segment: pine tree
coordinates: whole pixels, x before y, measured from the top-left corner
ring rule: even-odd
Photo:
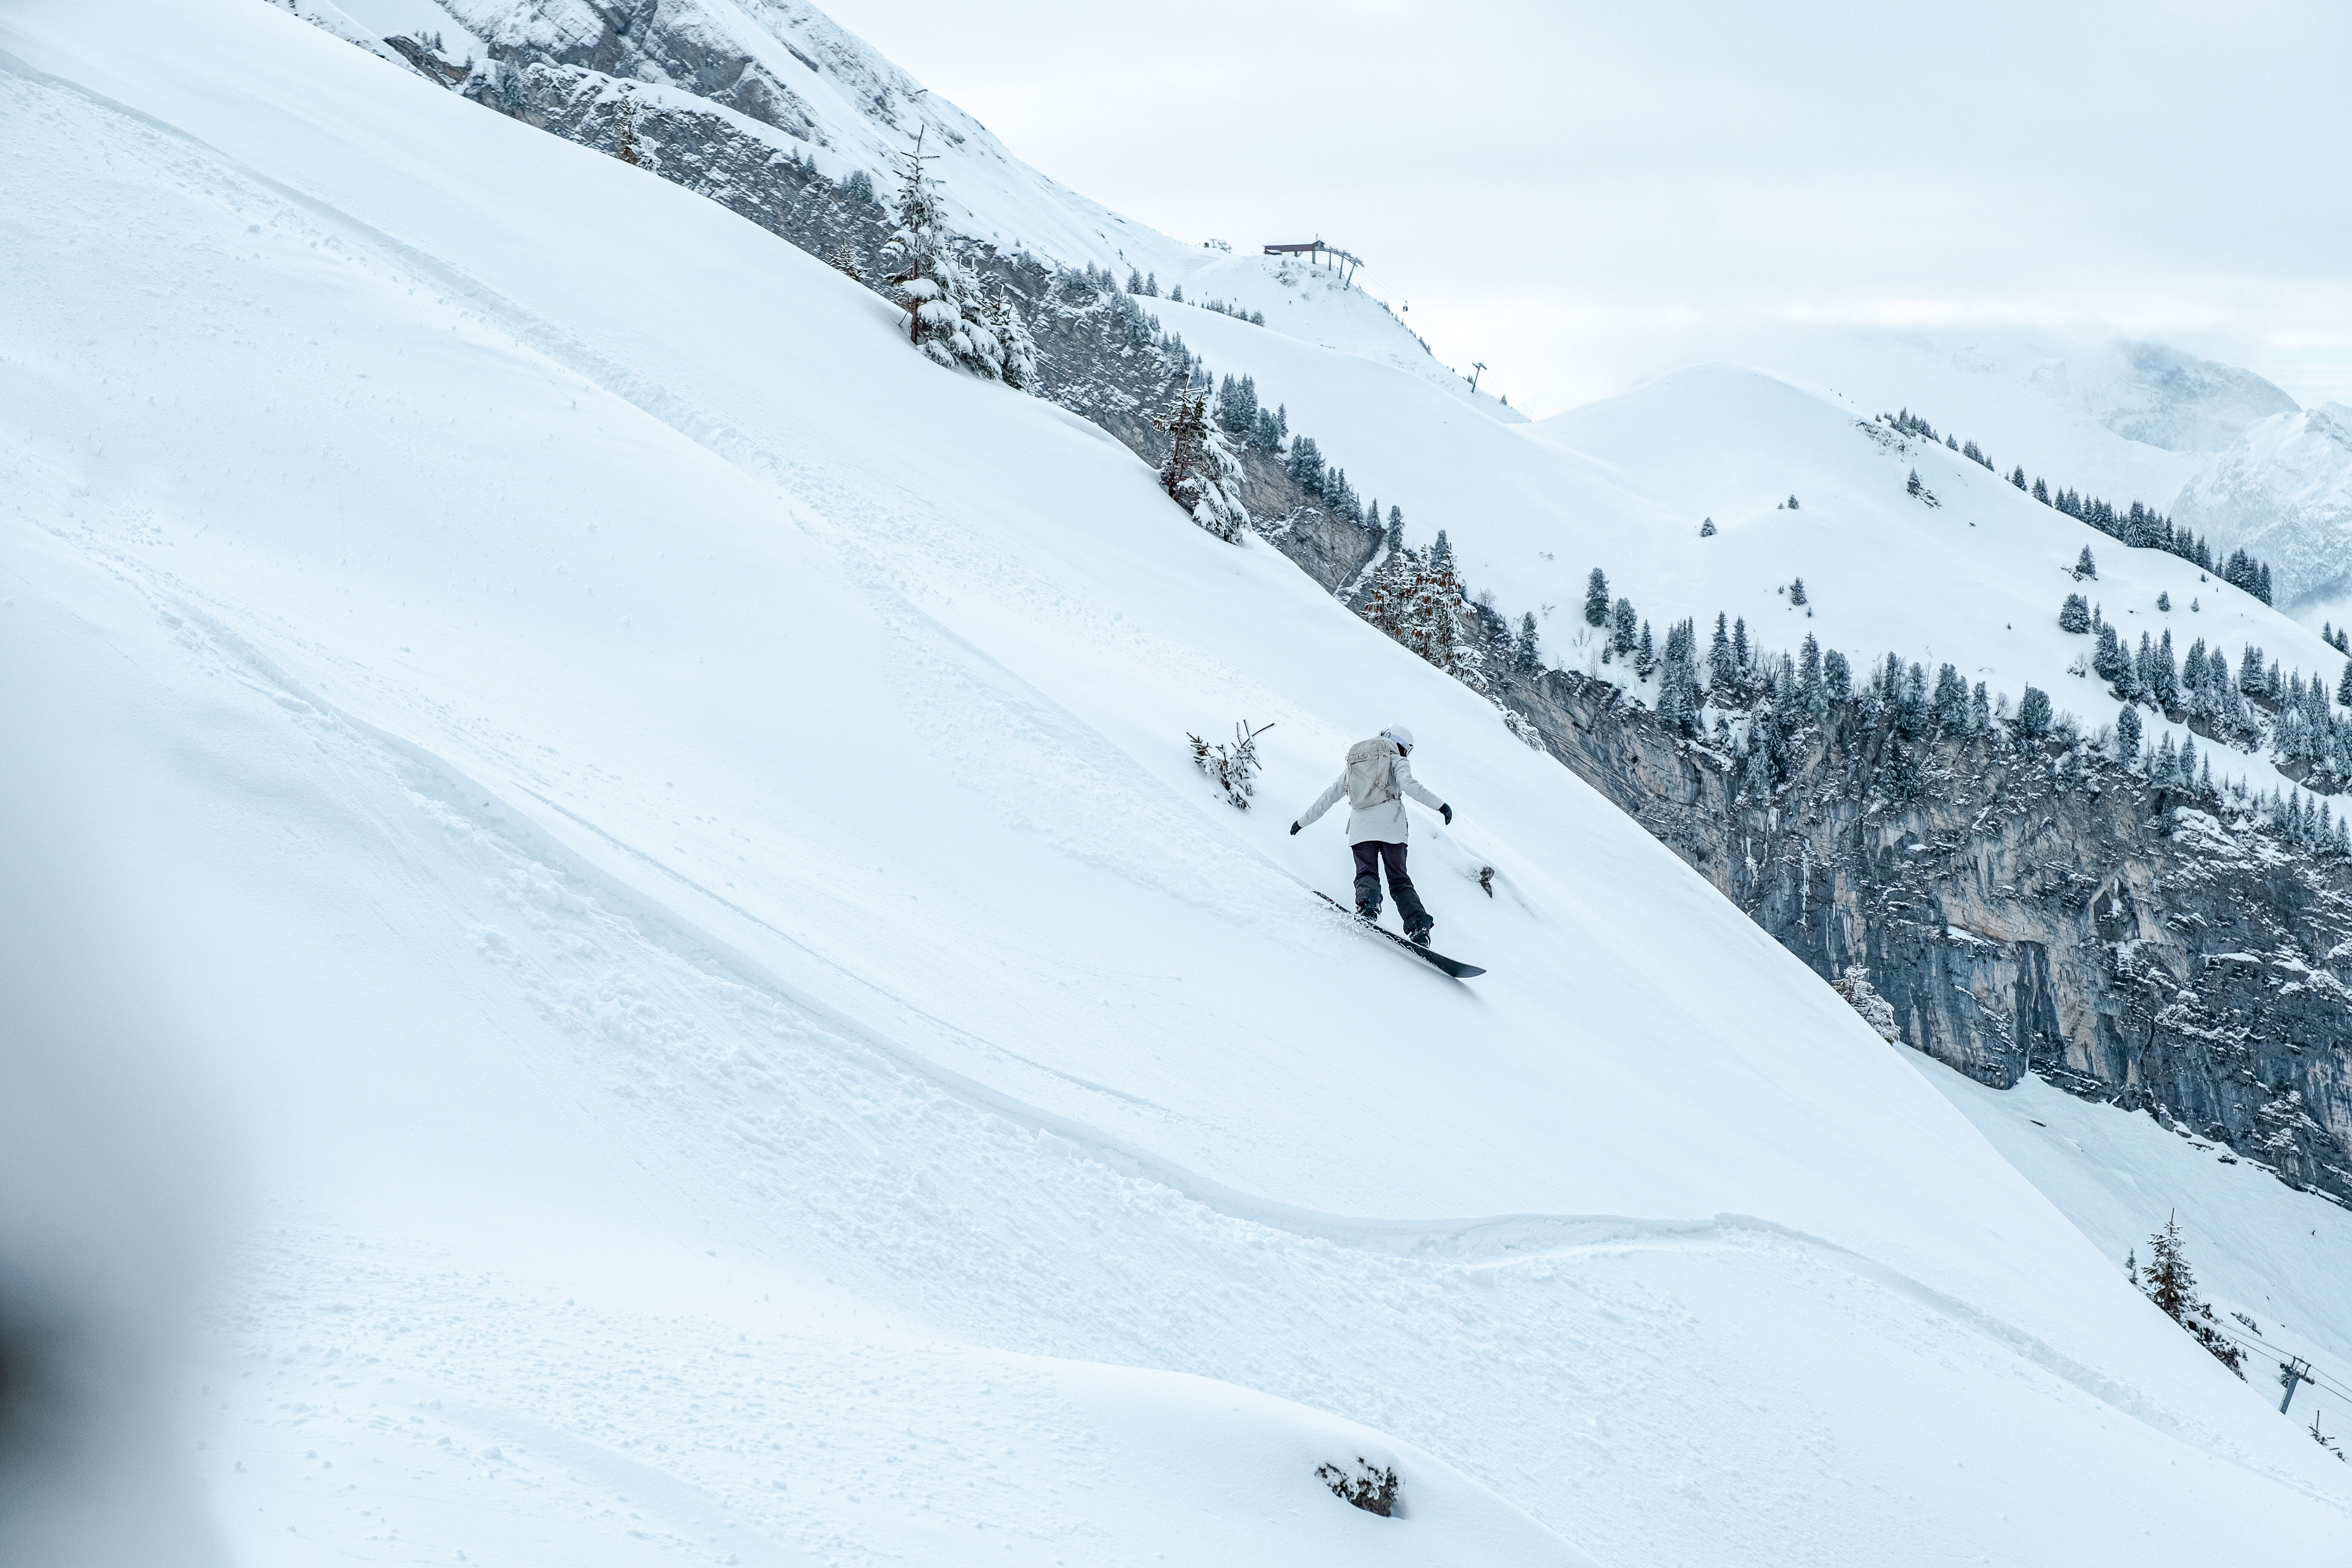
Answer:
[[[1515,674],[1522,678],[1531,677],[1542,670],[1536,618],[1531,612],[1523,614],[1518,633],[1512,648],[1512,667]]]
[[[1990,732],[1992,717],[1986,682],[1979,681],[1974,685],[1971,696],[1969,719],[1970,733],[1984,734]]]
[[[1969,691],[1968,685],[1952,664],[1945,663],[1939,668],[1935,686],[1932,707],[1935,727],[1946,735],[1965,734],[1969,727],[1968,711]]]
[[[1217,417],[1220,426],[1236,439],[1249,437],[1255,429],[1259,413],[1254,380],[1250,377],[1228,375],[1223,380],[1217,401]]]
[[[1696,660],[1696,637],[1694,622],[1686,617],[1671,627],[1659,668],[1658,716],[1672,730],[1685,735],[1698,735],[1703,702],[1698,686]]]
[[[1823,680],[1822,657],[1817,640],[1809,633],[1801,643],[1797,661],[1796,677],[1799,695],[1804,712],[1817,720],[1827,716],[1828,698]]]
[[[1906,493],[1914,497],[1921,496],[1924,488],[1917,470],[1914,468],[1909,472],[1906,483]]]
[[[1743,677],[1753,668],[1753,654],[1744,619],[1742,617],[1735,621],[1732,632],[1732,650],[1736,668]]]
[[[1005,384],[1017,390],[1032,390],[1037,383],[1037,351],[1032,335],[1008,288],[1001,283],[988,296],[982,317],[989,333],[995,339],[999,351],[999,373]]]
[[[1791,605],[1797,607],[1803,607],[1808,605],[1810,602],[1807,590],[1801,576],[1792,580],[1789,593],[1789,599]]]
[[[1832,648],[1822,653],[1823,689],[1830,704],[1843,704],[1853,698],[1853,685],[1849,662],[1842,650]]]
[[[2010,478],[2010,482],[2020,490],[2027,490],[2028,483],[2023,468],[2019,465]]]
[[[890,269],[887,279],[907,309],[909,341],[935,362],[995,379],[1003,374],[1003,347],[981,320],[981,302],[944,222],[938,189],[925,165],[933,159],[921,153],[922,132],[913,145],[902,153],[896,228],[879,253]]]
[[[1441,528],[1437,532],[1432,549],[1432,563],[1434,568],[1450,575],[1454,571],[1454,554],[1446,531]]]
[[[827,264],[853,280],[862,285],[866,282],[863,268],[856,251],[847,241],[844,240],[834,247],[824,258]]]
[[[2348,706],[2352,706],[2352,660],[2347,660],[2344,672],[2336,687],[2336,699],[2337,702]]]
[[[2097,575],[2094,556],[2089,547],[2085,544],[2081,550],[2073,573],[2078,580],[2085,578],[2095,579]]]
[[[1738,668],[1728,632],[1726,616],[1719,611],[1708,654],[1708,683],[1718,706],[1727,706],[1737,679]]]
[[[1385,547],[1391,553],[1403,549],[1403,521],[1401,508],[1392,504],[1389,510],[1385,539]]]
[[[2052,497],[2043,479],[2038,477],[2033,481],[2032,492],[2032,498],[2045,505],[2052,505]]]
[[[2128,766],[2137,760],[2140,745],[2142,727],[2136,704],[2126,704],[2119,711],[2116,726],[2116,746],[2119,762]]]
[[[638,132],[638,105],[635,97],[626,94],[626,89],[614,115],[614,156],[634,167],[645,163],[640,149]]]
[[[1717,533],[1717,530],[1710,517],[1704,519],[1698,533],[1702,538],[1712,537]]]
[[[1608,622],[1612,603],[1608,582],[1602,570],[1595,566],[1590,573],[1584,607],[1584,617],[1589,626],[1600,627]]]
[[[1199,525],[1226,542],[1238,542],[1247,523],[1247,512],[1234,494],[1241,473],[1225,436],[1210,416],[1207,390],[1189,387],[1178,392],[1174,404],[1154,425],[1170,437],[1170,452],[1158,475],[1162,488]]]
[[[2242,1378],[2243,1352],[2221,1334],[2211,1308],[2199,1298],[2178,1226],[2177,1215],[2169,1215],[2166,1226],[2151,1237],[2151,1259],[2141,1271],[2140,1289],[2157,1307],[2189,1332],[2221,1363]]]
[[[1286,466],[1289,475],[1301,489],[1310,496],[1320,499],[1324,493],[1327,476],[1319,447],[1311,437],[1300,436],[1291,442]]]
[[[1642,622],[1637,646],[1635,668],[1638,678],[1646,680],[1656,668],[1656,655],[1650,624],[1645,620]]]
[[[2098,628],[2096,644],[2093,658],[2093,669],[2104,679],[2119,685],[2128,668],[2128,661],[2113,625],[2102,623]]]
[[[1927,734],[1932,716],[1924,668],[1916,662],[1909,665],[1898,679],[1890,679],[1888,683],[1895,733],[1905,740],[1916,741]]]
[[[2058,625],[2063,631],[2072,634],[2087,634],[2090,629],[2089,605],[2084,596],[2077,594],[2069,594],[2064,600],[2058,616]]]
[[[1637,637],[1637,618],[1635,609],[1629,598],[1621,597],[1616,601],[1612,613],[1610,645],[1613,652],[1621,658],[1633,650]],[[2352,673],[2352,666],[2347,666],[2347,671]]]

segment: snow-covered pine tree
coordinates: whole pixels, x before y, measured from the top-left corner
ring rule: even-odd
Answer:
[[[1606,624],[1610,616],[1612,602],[1609,584],[1604,573],[1600,567],[1593,567],[1589,575],[1583,613],[1586,624],[1597,628]]]
[[[1037,383],[1037,353],[1034,338],[1009,289],[1001,279],[988,295],[982,317],[988,331],[995,339],[999,354],[999,374],[1005,384],[1017,390],[1031,391]]]
[[[645,162],[640,149],[638,129],[638,102],[625,89],[614,115],[614,157],[633,166],[639,166]]]
[[[1801,576],[1792,579],[1789,591],[1789,601],[1792,607],[1806,607],[1810,602],[1807,590]]]
[[[1707,658],[1708,684],[1719,706],[1727,706],[1739,673],[1728,632],[1727,616],[1719,611]]]
[[[2154,649],[2150,670],[2150,693],[2160,710],[2169,714],[2179,710],[2179,678],[2169,631],[2168,627]]]
[[[1659,667],[1658,716],[1670,729],[1686,735],[1698,735],[1702,705],[1696,662],[1696,633],[1693,620],[1686,618],[1671,626]]]
[[[2171,607],[2168,592],[2160,592],[2158,597],[2157,607],[2160,613],[2168,613]]]
[[[2062,630],[2071,634],[2087,634],[2090,630],[2090,615],[2087,601],[2080,594],[2070,594],[2065,596],[2057,620]]]
[[[1524,613],[1519,629],[1512,648],[1512,667],[1515,674],[1523,679],[1534,676],[1542,669],[1537,623],[1533,613]]]
[[[1633,650],[1638,633],[1638,623],[1635,609],[1629,598],[1619,597],[1612,612],[1611,646],[1613,652],[1621,658]],[[2352,680],[2352,664],[2347,664],[2347,680]]]
[[[1986,734],[1991,731],[1992,714],[1986,682],[1979,681],[1973,686],[1969,712],[1969,723],[1970,733]]]
[[[1918,473],[1915,467],[1909,472],[1906,486],[1906,493],[1914,497],[1920,496],[1924,488]]]
[[[1636,649],[1635,668],[1638,678],[1646,680],[1657,667],[1656,652],[1650,624],[1644,619],[1641,626]]]
[[[1269,456],[1280,456],[1287,438],[1286,410],[1280,407],[1273,411],[1260,406],[1249,434],[1249,444],[1252,449]]]
[[[1845,703],[1853,698],[1853,686],[1850,664],[1846,657],[1841,650],[1831,648],[1822,653],[1822,671],[1823,689],[1828,701],[1833,705]]]
[[[2086,544],[2081,549],[2074,572],[2077,580],[2087,578],[2095,580],[2097,574],[2092,551]]]
[[[2336,700],[2342,705],[2352,706],[2352,659],[2347,661],[2336,690]]]
[[[845,239],[835,245],[824,258],[827,264],[853,280],[862,285],[866,282],[864,270],[856,250]]]
[[[1754,650],[1751,647],[1744,618],[1740,617],[1735,620],[1732,631],[1732,650],[1735,665],[1743,679],[1752,670],[1754,663]]]
[[[2142,730],[2137,705],[2126,703],[2119,710],[2115,731],[2117,760],[2128,767],[2138,756]]]
[[[923,132],[919,131],[915,144],[901,153],[900,183],[894,232],[879,251],[890,284],[908,310],[909,341],[937,363],[995,379],[1002,374],[1003,348],[981,319],[981,303],[970,274],[956,253],[952,236],[945,226],[939,192],[925,165],[933,159],[921,152]]]
[[[2011,723],[2011,731],[2021,747],[2040,742],[2049,733],[2053,717],[2052,703],[2046,693],[2028,683]]]
[[[1359,499],[1347,479],[1344,468],[1334,466],[1328,471],[1324,485],[1323,492],[1328,507],[1337,515],[1352,519],[1359,507]]]
[[[1940,667],[1937,677],[1932,701],[1933,719],[1937,730],[1946,735],[1966,734],[1969,728],[1969,687],[1953,664],[1944,663]]]
[[[1190,386],[1180,389],[1171,406],[1154,424],[1170,437],[1170,450],[1158,477],[1162,488],[1201,527],[1226,542],[1238,542],[1247,524],[1247,513],[1234,494],[1241,472],[1224,434],[1210,416],[1208,391]]]
[[[2139,1282],[2142,1291],[2158,1308],[2197,1339],[2215,1358],[2242,1379],[2243,1352],[2221,1334],[2210,1307],[2197,1295],[2193,1273],[2186,1258],[2176,1214],[2168,1215],[2166,1226],[2151,1237],[2151,1259],[2142,1271]]]
[[[1391,552],[1401,551],[1403,547],[1403,521],[1400,507],[1392,504],[1389,510],[1384,543],[1387,550]]]
[[[1828,699],[1823,681],[1822,658],[1817,640],[1809,633],[1801,642],[1795,667],[1798,699],[1803,713],[1817,721],[1826,716]]]
[[[1259,410],[1253,377],[1228,374],[1221,384],[1216,407],[1217,423],[1229,436],[1238,440],[1249,439],[1255,426]]]
[[[1311,497],[1323,497],[1327,476],[1324,462],[1318,445],[1313,437],[1301,435],[1291,441],[1286,466],[1293,480]]]
[[[1717,531],[1717,526],[1713,523],[1711,516],[1703,520],[1699,531],[1700,538],[1714,537]]]
[[[1451,575],[1454,571],[1454,555],[1446,530],[1441,528],[1437,531],[1431,552],[1431,563],[1433,570],[1438,570]]]

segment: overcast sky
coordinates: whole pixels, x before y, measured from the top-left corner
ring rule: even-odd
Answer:
[[[1790,323],[1912,323],[2088,329],[2151,336],[2263,372],[2305,403],[2352,398],[2352,0],[1935,5],[1531,5],[1505,0],[1196,0],[1180,6],[1053,0],[819,0],[830,14],[983,121],[1027,162],[1127,215],[1182,238],[1227,237],[1238,247],[1319,237],[1363,255],[1374,291],[1411,305],[1411,320],[1449,363],[1487,362],[1489,384],[1534,414],[1552,413],[1696,359],[1756,357]]]

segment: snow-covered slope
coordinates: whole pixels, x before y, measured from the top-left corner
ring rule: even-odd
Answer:
[[[1662,637],[1675,618],[1743,617],[1767,650],[1791,652],[1807,634],[1862,666],[1889,652],[1958,669],[2014,699],[2031,683],[2092,729],[2114,720],[2116,706],[2086,668],[2092,639],[2061,631],[2057,613],[2067,594],[2084,592],[2128,638],[2170,632],[2178,658],[2200,637],[2237,663],[2249,642],[2301,671],[2335,678],[2344,660],[2309,627],[2165,552],[2133,549],[2041,503],[1955,451],[1875,426],[1875,412],[1824,389],[1736,364],[1698,366],[1659,378],[1633,393],[1519,427],[1486,421],[1407,381],[1304,343],[1276,342],[1213,313],[1162,305],[1161,313],[1215,371],[1255,373],[1262,397],[1285,400],[1293,428],[1312,435],[1362,494],[1402,508],[1415,539],[1446,528],[1468,584],[1492,592],[1509,618],[1535,611],[1551,658],[1598,672],[1598,651],[1580,618],[1588,572],[1599,565]],[[2225,753],[2215,771],[2268,790],[2284,783],[2266,762]],[[2078,584],[2071,571],[2087,545],[2100,575]],[[1792,608],[1786,589],[1801,578],[1810,605]],[[1915,468],[1937,504],[1906,492]],[[2151,746],[2167,726],[2150,718]]]
[[[8,727],[13,822],[71,825],[84,888],[170,1008],[167,1054],[222,1119],[240,1194],[209,1363],[189,1377],[190,1460],[240,1562],[1267,1562],[2081,1563],[2136,1531],[2179,1562],[2340,1552],[2352,1496],[2339,1468],[2195,1348],[1838,1000],[1643,832],[1506,731],[1492,709],[1365,628],[1267,548],[1222,546],[1174,512],[1127,452],[1052,407],[929,366],[876,299],[709,202],[481,110],[247,0],[47,2],[0,16],[12,178],[0,216],[14,307],[0,327]],[[1446,942],[1493,971],[1460,987],[1320,913],[1307,889],[1342,884],[1338,832],[1283,832],[1352,738],[1401,718],[1459,821],[1423,826],[1414,862]],[[1550,494],[1549,514],[1488,513],[1498,561],[1590,501],[1582,541],[1696,498],[1640,500],[1598,460],[1500,426],[1405,374],[1293,343],[1435,407],[1441,438],[1509,457],[1469,495]],[[1823,468],[1825,526],[1876,527],[1882,453],[1849,458],[1799,395],[1770,436]],[[1234,813],[1191,771],[1182,733],[1274,720],[1257,810]],[[1312,1464],[1362,1456],[1404,1473],[1406,1516],[1377,1521],[1321,1491]],[[1426,517],[1420,437],[1400,454],[1346,452]],[[1776,526],[1767,497],[1717,512],[1730,538]]]
[[[2352,408],[2335,405],[2275,415],[2250,426],[2183,488],[2176,506],[2177,521],[2242,546],[2273,562],[2276,578],[2275,597],[2306,622],[2342,619],[2352,604]]]

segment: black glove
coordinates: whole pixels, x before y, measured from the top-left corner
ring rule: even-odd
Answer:
[[[1297,836],[1301,830],[1301,825],[1295,820],[1290,826],[1289,832],[1291,836]]]
[[[1441,814],[1446,825],[1450,826],[1453,819],[1453,814],[1450,804],[1441,805]]]

